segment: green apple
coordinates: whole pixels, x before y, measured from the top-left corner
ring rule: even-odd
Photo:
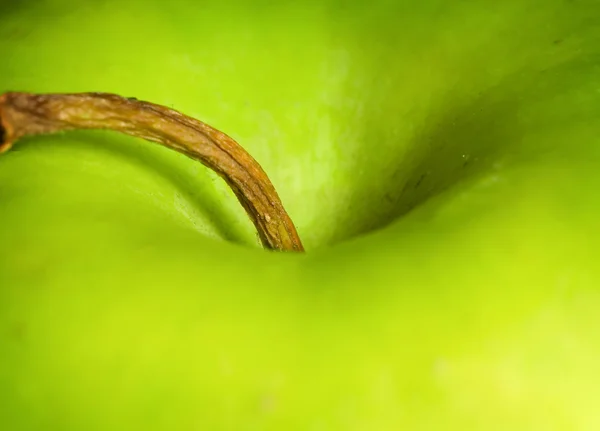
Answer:
[[[594,0],[357,1],[201,2],[190,0],[33,0],[0,2],[0,91],[58,92],[107,91],[167,105],[206,122],[231,135],[259,161],[275,185],[307,248],[305,255],[261,251],[253,227],[233,194],[215,174],[188,158],[146,142],[108,132],[82,132],[23,140],[0,159],[0,425],[12,430],[600,430],[600,366],[600,268],[600,3]]]

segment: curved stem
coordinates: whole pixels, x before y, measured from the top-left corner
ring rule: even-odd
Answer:
[[[0,95],[0,152],[8,151],[18,138],[30,135],[47,134],[79,129],[108,129],[161,144],[201,162],[221,176],[231,188],[255,225],[264,248],[287,251],[303,251],[303,247],[292,221],[286,212],[276,191],[263,169],[243,148],[227,135],[200,121],[163,106],[107,93],[50,94],[37,94],[11,92]]]

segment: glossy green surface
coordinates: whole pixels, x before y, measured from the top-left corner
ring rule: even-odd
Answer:
[[[595,430],[599,429],[600,277],[600,246],[600,4],[595,1],[462,1],[284,2],[212,2],[137,0],[0,2],[0,90],[51,92],[108,91],[168,105],[210,123],[236,138],[266,168],[309,251],[305,256],[264,253],[241,207],[222,182],[200,165],[157,146],[109,133],[78,133],[26,140],[0,158],[0,422],[8,430]]]

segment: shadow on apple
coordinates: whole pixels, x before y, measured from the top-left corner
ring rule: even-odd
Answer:
[[[193,203],[196,209],[201,212],[219,236],[228,241],[240,244],[247,244],[243,235],[238,229],[233,217],[223,206],[216,195],[198,186],[199,178],[181,169],[180,165],[173,164],[173,157],[162,157],[165,152],[158,152],[140,151],[138,142],[131,138],[112,132],[104,134],[86,131],[79,132],[69,132],[69,136],[76,138],[61,140],[55,144],[74,153],[86,150],[98,154],[105,153],[125,164],[151,172],[155,176],[171,184],[186,201]],[[25,139],[18,144],[18,151],[36,151],[35,145],[44,145],[46,142],[39,142],[40,138],[34,137]],[[150,143],[142,143],[143,145],[157,145]]]
[[[494,162],[511,150],[511,146],[518,141],[519,133],[518,123],[515,118],[516,102],[511,100],[493,102],[485,95],[480,97],[471,104],[450,109],[440,108],[441,114],[431,116],[431,122],[426,129],[419,132],[409,144],[407,151],[392,155],[395,168],[381,178],[374,177],[371,183],[361,182],[354,185],[353,206],[364,206],[375,209],[363,217],[352,232],[339,231],[339,237],[352,237],[382,228],[398,220],[431,199],[455,186],[462,181],[490,171]],[[372,127],[364,131],[364,148],[371,148],[368,143],[379,142],[378,134],[385,130],[385,124],[377,125],[377,117],[366,123]],[[368,160],[369,153],[357,155],[356,161]],[[398,143],[397,147],[402,150],[407,144]],[[400,115],[398,121],[402,122]]]

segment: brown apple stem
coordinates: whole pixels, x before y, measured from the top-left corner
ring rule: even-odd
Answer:
[[[303,251],[303,247],[295,228],[270,180],[257,161],[229,136],[200,121],[163,106],[107,93],[53,94],[36,94],[9,92],[0,96],[0,153],[8,150],[19,138],[30,135],[47,134],[79,129],[109,129],[158,143],[201,162],[221,176],[231,188],[255,225],[264,247],[268,249],[287,251]]]

